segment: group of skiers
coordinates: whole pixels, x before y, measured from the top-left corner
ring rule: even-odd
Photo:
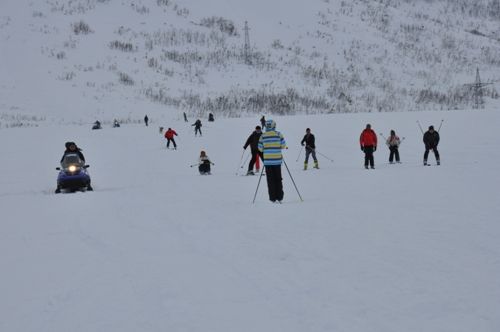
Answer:
[[[263,160],[268,187],[269,199],[273,202],[281,202],[284,196],[281,171],[281,165],[283,161],[282,150],[287,148],[284,137],[276,128],[276,122],[272,120],[266,120],[263,115],[260,120],[262,126],[256,126],[254,131],[250,135],[243,146],[244,151],[250,146],[251,158],[248,165],[247,175],[254,175],[254,167],[259,159]],[[375,169],[374,153],[377,149],[378,138],[375,132],[368,123],[359,138],[360,148],[364,154],[364,168]],[[431,124],[423,136],[425,148],[423,164],[428,165],[428,157],[430,150],[434,153],[437,165],[440,165],[440,156],[437,148],[441,137]],[[300,143],[305,149],[305,157],[303,169],[307,170],[310,156],[314,162],[313,168],[319,169],[319,164],[316,154],[315,137],[312,133],[310,128],[306,128],[306,132]],[[385,138],[385,142],[389,149],[389,163],[401,163],[399,149],[402,140],[397,136],[395,131],[391,129],[389,137]],[[211,174],[211,165],[213,165],[205,151],[201,151],[198,160],[198,167],[200,174],[205,175]],[[168,128],[164,135],[167,140],[167,149],[173,143],[173,150],[178,149],[174,137],[179,135],[172,128]],[[74,142],[67,142],[65,152],[77,152],[83,161],[85,160],[80,150]],[[195,136],[202,136],[201,127],[201,120],[197,119],[193,124],[195,131]],[[145,115],[144,123],[148,126],[148,119]],[[163,133],[163,127],[160,127],[160,133]],[[185,113],[183,118],[187,120]],[[266,128],[263,133],[262,127]],[[210,119],[213,121],[213,114]]]

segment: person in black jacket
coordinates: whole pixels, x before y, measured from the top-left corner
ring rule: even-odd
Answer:
[[[201,128],[202,124],[200,119],[197,119],[194,124],[191,125],[194,126],[195,126],[195,136],[197,136],[198,131],[201,137],[202,135]]]
[[[311,132],[310,128],[306,128],[306,133],[301,142],[302,147],[303,146],[305,145],[305,153],[304,170],[307,170],[309,156],[312,155],[314,162],[314,168],[319,169],[318,161],[316,155],[315,148],[315,138],[313,134]]]
[[[427,161],[430,149],[431,150],[433,150],[436,160],[437,165],[440,165],[440,156],[437,147],[439,143],[440,137],[438,132],[434,130],[434,126],[430,126],[428,131],[424,134],[423,139],[423,141],[425,145],[425,151],[423,161],[424,166],[428,165]]]
[[[258,143],[260,138],[262,134],[261,128],[260,126],[256,126],[255,131],[253,131],[251,135],[248,138],[244,146],[243,147],[244,151],[248,146],[250,146],[252,157],[249,163],[248,168],[247,175],[253,175],[255,174],[253,170],[253,169],[258,157],[262,158],[262,154],[258,149]]]
[[[62,163],[62,160],[63,162],[65,156],[70,153],[74,153],[78,154],[79,158],[81,159],[82,163],[85,163],[85,158],[80,148],[78,148],[74,142],[66,142],[65,144],[65,148],[66,148],[64,152],[60,162]]]

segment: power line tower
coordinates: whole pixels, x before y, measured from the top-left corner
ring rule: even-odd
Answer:
[[[481,82],[481,81],[479,73],[479,68],[477,68],[476,73],[476,78],[474,83],[470,84],[465,84],[465,87],[466,86],[473,90],[473,99],[474,103],[473,108],[475,109],[479,109],[484,107],[483,93],[483,89],[485,86],[493,84],[494,83],[485,83]]]
[[[251,63],[251,54],[250,45],[249,30],[248,23],[249,22],[245,21],[245,25],[244,29],[245,33],[245,40],[244,49],[245,63],[248,65],[252,64]]]

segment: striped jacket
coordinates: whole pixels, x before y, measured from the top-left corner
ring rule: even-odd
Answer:
[[[282,161],[282,155],[281,150],[286,148],[286,143],[284,138],[282,134],[274,129],[270,129],[265,132],[261,136],[259,140],[258,147],[259,151],[263,153],[263,160],[264,166],[281,165]]]

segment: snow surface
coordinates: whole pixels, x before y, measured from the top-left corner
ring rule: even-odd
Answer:
[[[495,138],[500,118],[497,110],[472,111],[357,114],[286,117],[274,117],[289,145],[284,158],[304,200],[300,201],[287,172],[283,167],[285,197],[283,205],[269,203],[264,178],[260,185],[255,204],[251,204],[259,176],[242,176],[247,164],[240,168],[243,144],[259,119],[225,119],[203,124],[203,137],[194,137],[192,124],[173,119],[147,127],[137,124],[92,131],[89,126],[41,125],[35,128],[16,128],[0,130],[1,171],[0,176],[0,270],[0,331],[121,331],[364,331],[397,332],[406,331],[492,332],[500,330],[500,274],[499,175],[500,154]],[[54,195],[58,163],[66,140],[75,140],[87,158],[95,192]],[[401,146],[402,165],[388,165],[388,149],[381,142],[375,156],[376,170],[365,170],[357,138],[367,122],[385,135],[392,129],[405,139]],[[425,127],[442,121],[440,150],[442,166],[422,167],[423,146],[417,120]],[[321,170],[303,171],[299,143],[307,126],[316,135],[318,151],[334,161],[319,156]],[[212,176],[200,176],[192,165],[203,148],[215,164]],[[179,150],[165,150],[165,141],[157,130],[160,125],[177,129]]]

